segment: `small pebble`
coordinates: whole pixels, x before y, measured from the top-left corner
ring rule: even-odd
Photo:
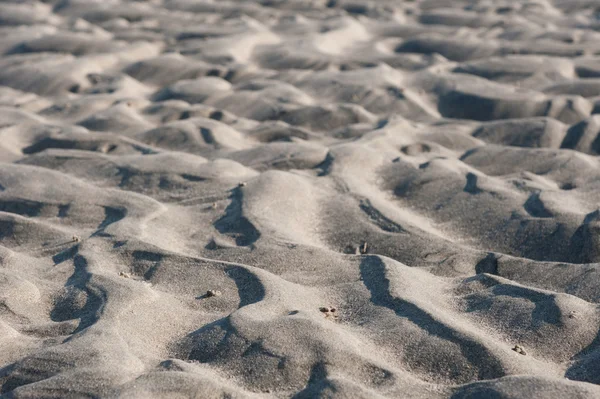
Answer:
[[[80,242],[81,240],[81,238],[75,235],[72,236],[72,241],[75,242]]]
[[[248,184],[245,182],[241,182],[237,185],[240,187],[244,187]]]
[[[522,355],[526,355],[526,353],[524,349],[520,345],[516,345],[511,349],[514,351]]]
[[[126,278],[130,278],[131,277],[129,273],[123,272],[119,272],[119,276]]]
[[[211,297],[220,296],[222,295],[220,291],[216,290],[208,290],[206,293],[206,297]]]

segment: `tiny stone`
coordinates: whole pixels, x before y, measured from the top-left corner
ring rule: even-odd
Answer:
[[[217,290],[208,290],[206,294],[206,298],[207,297],[221,296],[221,292]]]
[[[245,182],[240,182],[239,185],[239,187],[244,187],[248,184]]]
[[[320,307],[319,310],[324,313],[328,313],[329,312],[329,308],[325,307]]]
[[[119,276],[126,278],[130,278],[131,277],[129,273],[123,272],[119,272]]]
[[[526,353],[524,349],[520,345],[516,345],[511,349],[514,351],[522,355],[526,355]]]
[[[75,242],[80,242],[81,240],[81,238],[75,235],[72,237],[72,241]]]

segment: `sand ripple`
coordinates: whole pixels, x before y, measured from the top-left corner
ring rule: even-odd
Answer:
[[[143,1],[28,0],[0,3],[0,302],[0,396],[10,398],[56,397],[338,398],[581,398],[600,397],[600,205],[600,59],[598,1],[354,1],[350,0],[230,1],[157,0]]]

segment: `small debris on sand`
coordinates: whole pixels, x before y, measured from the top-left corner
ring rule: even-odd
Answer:
[[[366,241],[359,245],[360,246],[349,245],[346,250],[347,253],[352,253],[353,251],[355,255],[367,254],[368,252],[368,244]]]
[[[526,355],[527,354],[523,347],[519,345],[515,345],[512,349],[514,351],[522,355]]]
[[[72,241],[75,242],[80,242],[81,240],[81,238],[79,236],[75,235],[72,236]]]
[[[119,276],[123,277],[124,278],[131,278],[131,275],[129,273],[123,272],[119,272]]]
[[[368,252],[368,243],[366,241],[359,247],[360,254],[367,254]]]
[[[241,182],[237,185],[240,187],[244,187],[248,184],[245,182]]]
[[[213,297],[220,296],[223,294],[218,290],[208,290],[205,295],[205,297]]]
[[[325,317],[327,317],[338,318],[338,314],[336,312],[336,308],[332,307],[321,307],[319,308],[320,312],[324,313]]]

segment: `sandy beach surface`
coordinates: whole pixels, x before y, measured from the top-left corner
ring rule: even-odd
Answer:
[[[0,2],[0,398],[38,398],[600,398],[600,1],[596,0],[369,0],[147,0],[21,0]]]

